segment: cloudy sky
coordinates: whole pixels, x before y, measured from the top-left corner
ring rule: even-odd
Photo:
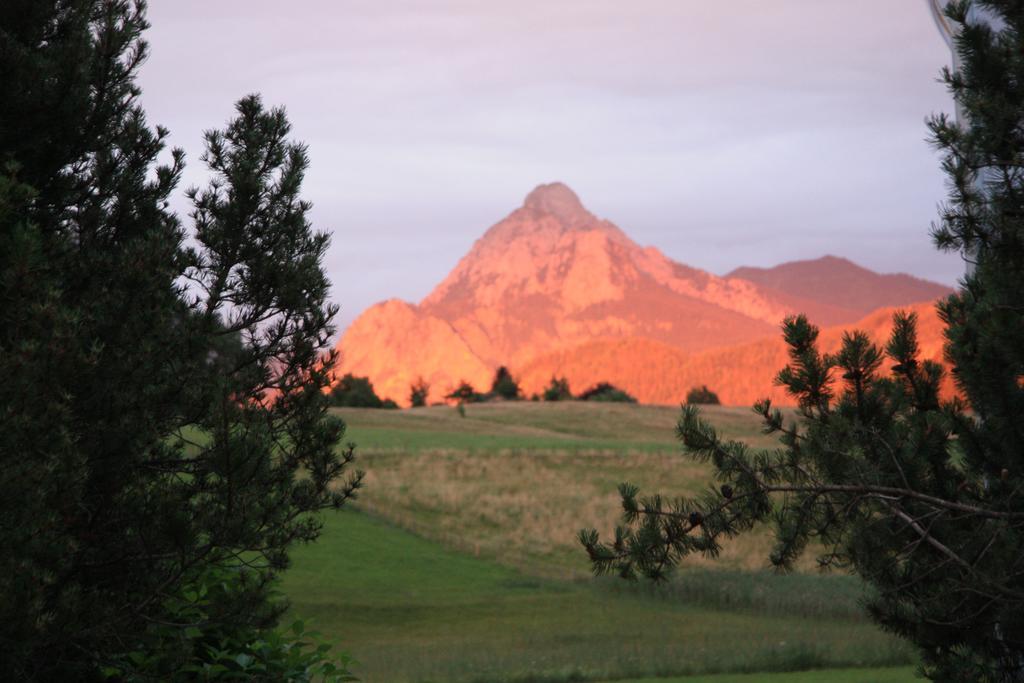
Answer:
[[[201,133],[228,120],[235,100],[252,91],[287,107],[296,138],[309,144],[312,164],[304,192],[314,204],[314,223],[334,234],[328,265],[343,326],[371,303],[393,296],[418,301],[449,271],[485,229],[513,210],[536,184],[560,179],[570,185],[593,212],[616,223],[641,244],[654,245],[676,260],[721,274],[741,265],[768,265],[832,252],[884,272],[902,271],[952,284],[963,269],[958,256],[935,253],[927,234],[945,190],[936,155],[926,142],[925,116],[952,108],[937,73],[950,58],[922,0],[514,0],[150,0],[150,58],[142,73],[143,101],[152,121],[167,126],[191,162],[185,185],[202,182]]]

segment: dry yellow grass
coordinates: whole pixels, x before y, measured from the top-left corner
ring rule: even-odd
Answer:
[[[691,495],[712,484],[710,469],[681,456],[673,435],[678,408],[580,403],[547,404],[509,403],[467,407],[467,418],[459,418],[453,409],[437,408],[420,411],[343,411],[359,444],[360,466],[367,471],[367,485],[359,504],[362,509],[431,540],[540,575],[566,577],[588,576],[590,567],[574,535],[582,527],[595,527],[604,534],[610,533],[621,516],[617,485],[627,480],[648,494]],[[771,541],[765,530],[728,542],[719,559],[689,558],[685,564],[744,569],[765,568]],[[706,413],[725,435],[759,445],[770,443],[759,433],[757,417],[743,409],[713,408]],[[466,442],[467,435],[498,437],[487,440]],[[447,440],[464,444],[459,448],[436,447]],[[504,441],[519,444],[514,448],[500,447]]]

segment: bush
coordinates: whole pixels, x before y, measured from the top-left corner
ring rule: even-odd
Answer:
[[[542,397],[544,401],[554,401],[571,400],[574,398],[570,390],[569,384],[567,379],[563,377],[559,378],[553,376],[550,381],[549,385],[544,389]]]
[[[685,404],[697,405],[701,404],[706,405],[720,405],[719,397],[704,384],[700,387],[693,387],[687,394]]]
[[[103,678],[124,681],[166,680],[184,674],[190,679],[310,682],[337,683],[357,680],[348,669],[353,660],[341,652],[336,659],[330,656],[331,645],[320,641],[319,635],[307,630],[303,621],[296,621],[286,628],[253,629],[222,618],[218,608],[222,604],[245,600],[250,585],[261,580],[251,571],[240,567],[235,569],[212,568],[184,585],[180,593],[166,599],[165,608],[171,623],[156,622],[149,626],[149,642],[154,646],[116,654],[101,668]],[[281,598],[272,591],[265,591],[276,609],[282,605]]]
[[[589,389],[579,395],[579,400],[605,402],[621,402],[636,403],[637,401],[635,397],[607,382],[601,382]]]
[[[410,386],[410,403],[412,407],[422,407],[426,406],[430,387],[421,376]]]
[[[460,404],[467,403],[475,403],[484,401],[488,397],[478,393],[467,381],[460,381],[458,386],[445,396],[446,399],[455,401]]]
[[[330,401],[333,406],[344,407],[352,407],[397,409],[398,405],[391,399],[381,399],[376,393],[368,377],[358,377],[348,373],[333,387],[330,393]]]

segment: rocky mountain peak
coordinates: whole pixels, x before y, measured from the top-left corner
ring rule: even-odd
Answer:
[[[533,210],[556,217],[563,224],[569,226],[581,223],[596,221],[595,217],[583,206],[578,196],[566,184],[559,182],[540,185],[528,194],[524,202],[523,208]]]

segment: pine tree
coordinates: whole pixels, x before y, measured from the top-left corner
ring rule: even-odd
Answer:
[[[855,572],[874,589],[867,611],[875,621],[919,646],[926,675],[940,681],[1024,681],[1024,310],[1020,294],[1024,289],[1024,58],[1024,4],[1009,0],[976,2],[1006,23],[1000,31],[969,21],[970,2],[952,2],[947,15],[964,27],[956,43],[962,68],[943,75],[968,124],[962,126],[939,114],[928,123],[950,181],[950,198],[933,233],[939,248],[962,251],[973,264],[959,292],[941,303],[938,310],[947,327],[947,359],[962,398],[941,399],[942,366],[919,359],[915,316],[897,313],[889,344],[879,349],[861,332],[848,332],[838,353],[826,356],[817,349],[818,329],[800,315],[783,324],[791,361],[777,379],[798,402],[797,420],[789,421],[766,400],[755,407],[768,433],[780,435],[781,449],[761,451],[721,438],[693,405],[684,407],[677,431],[690,458],[713,465],[717,485],[695,498],[640,497],[636,486],[621,486],[625,522],[611,543],[602,543],[594,530],[580,532],[596,571],[660,578],[689,553],[716,556],[722,539],[750,530],[758,522],[774,521],[776,545],[770,559],[777,567],[789,567],[813,539],[824,549],[819,563]]]
[[[181,151],[164,152],[165,130],[150,127],[138,102],[137,71],[145,56],[145,3],[122,0],[12,0],[0,4],[0,311],[0,547],[0,669],[12,680],[91,680],[101,674],[165,680],[189,667],[204,667],[233,648],[231,667],[253,660],[283,678],[292,664],[310,673],[314,664],[270,632],[285,605],[270,598],[273,578],[288,564],[288,548],[318,536],[317,511],[342,505],[359,487],[361,474],[340,481],[354,452],[336,449],[345,426],[325,413],[334,307],[327,303],[328,282],[320,266],[329,237],[311,230],[300,188],[308,161],[304,147],[291,141],[284,110],[266,110],[257,96],[243,99],[225,130],[207,132],[204,157],[213,181],[188,193],[193,205],[189,232],[167,206],[184,164]]]
[[[522,398],[520,387],[506,366],[500,366],[496,371],[492,383],[490,393],[492,396],[501,398],[507,400],[517,400]]]

